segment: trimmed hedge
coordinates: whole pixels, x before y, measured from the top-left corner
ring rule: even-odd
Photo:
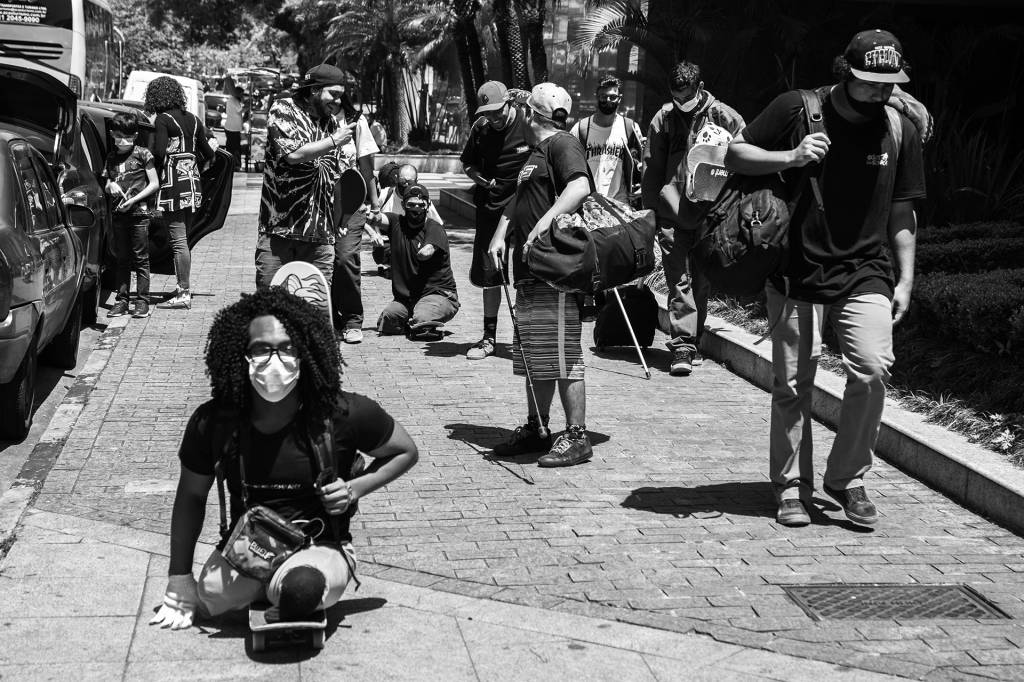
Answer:
[[[985,353],[1010,357],[1019,362],[1024,352],[1024,268],[995,270],[979,273],[935,273],[921,276],[915,284],[911,323],[927,325],[934,334],[957,338]]]
[[[967,240],[991,238],[1003,238],[1024,237],[1024,225],[1017,222],[985,222],[966,224],[941,226],[941,227],[932,226],[920,228],[917,233],[917,244],[921,244],[937,242],[947,242],[955,240]]]
[[[916,257],[916,269],[918,273],[953,272],[969,273],[1006,268],[1020,267],[1024,262],[1024,230],[1018,230],[1022,236],[1014,237],[967,239],[924,243],[919,246]]]

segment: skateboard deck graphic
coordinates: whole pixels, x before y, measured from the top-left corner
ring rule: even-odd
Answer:
[[[304,261],[293,261],[282,266],[275,274],[271,282],[271,286],[283,286],[288,292],[300,297],[322,309],[327,317],[329,324],[333,324],[330,291],[329,284],[320,270],[312,264]]]
[[[277,608],[266,602],[255,602],[249,605],[249,626],[251,631],[253,652],[263,652],[271,640],[284,645],[294,645],[308,640],[315,649],[323,649],[326,625],[326,611],[319,610],[311,614],[308,620],[296,621],[282,621],[277,619]]]

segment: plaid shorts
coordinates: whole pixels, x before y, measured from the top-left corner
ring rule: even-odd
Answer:
[[[581,342],[582,327],[574,295],[561,292],[542,282],[530,281],[517,284],[515,310],[519,326],[519,332],[532,377],[538,380],[568,379],[583,380],[585,367]],[[521,376],[526,374],[518,344],[514,342],[512,355],[514,375]]]

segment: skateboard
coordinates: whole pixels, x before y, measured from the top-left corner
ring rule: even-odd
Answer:
[[[363,176],[357,169],[349,168],[342,173],[336,186],[334,208],[336,223],[339,227],[345,227],[349,217],[355,213],[362,205],[366,201],[367,189]]]
[[[281,621],[276,619],[277,608],[266,602],[255,602],[249,605],[248,617],[252,640],[252,652],[261,652],[266,650],[268,642],[275,641],[283,644],[296,645],[308,638],[314,649],[323,649],[325,640],[326,613],[323,609],[311,613],[308,620],[296,621]]]
[[[725,166],[724,161],[727,147],[702,144],[696,144],[687,155],[687,170],[689,177],[687,196],[692,201],[715,201],[732,174]]]
[[[304,261],[293,261],[283,265],[275,274],[271,281],[271,286],[283,286],[288,292],[300,297],[322,309],[326,315],[329,324],[333,324],[330,291],[328,283],[322,272],[316,266]]]

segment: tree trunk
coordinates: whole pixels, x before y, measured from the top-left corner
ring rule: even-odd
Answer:
[[[549,76],[546,49],[544,43],[544,27],[546,11],[546,0],[518,0],[520,7],[520,13],[527,42],[534,83],[546,82]]]
[[[468,111],[474,112],[478,106],[476,94],[480,84],[476,79],[473,69],[468,38],[461,27],[457,26],[455,40],[464,94],[464,99]]]
[[[527,90],[531,87],[522,37],[522,30],[517,11],[512,0],[496,0],[494,6],[497,29],[497,38],[503,62],[503,74],[506,80],[505,84],[509,87],[521,88]]]
[[[398,65],[392,65],[389,69],[390,90],[392,97],[390,114],[391,126],[395,143],[399,148],[407,143],[409,133],[412,129],[411,118],[409,109],[403,68]]]

